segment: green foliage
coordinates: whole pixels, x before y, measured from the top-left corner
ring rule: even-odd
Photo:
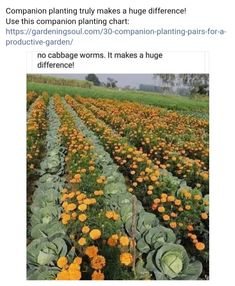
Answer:
[[[202,264],[198,261],[191,263],[187,253],[183,246],[171,243],[167,243],[163,245],[158,249],[150,252],[147,257],[147,262],[146,267],[149,271],[154,273],[156,280],[193,280],[197,279],[200,275],[202,271]]]
[[[162,95],[158,93],[154,93],[138,91],[121,90],[111,89],[101,87],[85,88],[79,88],[64,86],[63,87],[54,85],[28,82],[27,87],[28,91],[35,91],[39,94],[45,90],[51,95],[55,94],[59,94],[63,96],[69,94],[72,96],[79,95],[84,97],[101,98],[105,98],[116,99],[122,101],[127,101],[138,102],[144,104],[152,105],[162,107],[169,109],[174,110],[189,112],[198,112],[199,115],[208,113],[209,105],[209,101],[204,99],[203,100],[199,99],[195,100],[180,96],[168,95]]]

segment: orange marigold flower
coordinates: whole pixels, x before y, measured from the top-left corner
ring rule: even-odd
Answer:
[[[81,274],[80,270],[71,270],[73,271],[69,271],[69,275],[70,279],[68,280],[80,280],[81,278]]]
[[[86,239],[82,237],[78,240],[78,244],[81,246],[84,246],[86,243]]]
[[[177,223],[175,222],[170,222],[170,227],[174,229],[175,228],[177,227]]]
[[[88,226],[83,226],[82,229],[82,233],[86,234],[89,233],[90,229]]]
[[[181,205],[181,200],[177,199],[175,201],[175,205],[177,206]]]
[[[194,194],[194,199],[197,200],[201,200],[202,196],[200,194],[196,194],[195,196]]]
[[[195,245],[196,249],[200,251],[204,250],[205,248],[205,244],[201,242],[197,242]]]
[[[156,182],[157,181],[157,177],[155,175],[151,175],[153,176],[150,176],[150,178],[152,182]]]
[[[163,220],[165,221],[169,221],[170,220],[170,216],[166,214],[164,215],[163,216]]]
[[[81,214],[78,216],[78,220],[82,222],[86,221],[87,217],[85,214]]]
[[[85,211],[87,209],[87,205],[86,204],[82,204],[78,206],[78,209],[81,211]]]
[[[90,231],[92,232],[89,233],[89,235],[93,240],[96,240],[100,238],[101,236],[101,231],[98,229],[94,229]]]
[[[103,273],[99,270],[98,271],[94,271],[92,274],[91,278],[93,279],[91,280],[104,280],[105,277]]]
[[[175,218],[176,216],[177,218],[177,214],[175,212],[171,212],[170,216]]]
[[[91,261],[91,267],[94,269],[98,270],[102,269],[105,266],[106,262],[105,257],[104,257],[100,255],[97,255],[93,257]]]
[[[118,240],[114,238],[112,236],[108,238],[107,243],[110,247],[115,247],[117,245],[118,241]]]
[[[133,257],[132,257],[131,253],[125,252],[121,254],[120,257],[120,262],[125,265],[127,266],[131,265],[133,261]]]
[[[94,246],[90,246],[85,249],[85,254],[90,258],[92,258],[98,254],[98,247]]]
[[[64,270],[60,272],[57,274],[56,280],[70,280],[70,275],[68,271],[66,270]]]
[[[197,236],[194,234],[193,234],[189,237],[193,240],[197,239]]]
[[[73,261],[73,263],[80,265],[81,265],[82,261],[82,258],[80,257],[76,257]]]
[[[66,264],[67,266],[68,261],[66,257],[64,256],[60,257],[57,261],[57,265],[59,268],[63,268]]]
[[[188,231],[193,231],[193,229],[194,229],[192,225],[188,225],[187,228]]]
[[[106,217],[110,219],[113,218],[113,211],[106,211],[105,216],[106,214]]]
[[[201,218],[205,220],[208,218],[208,214],[205,212],[203,213],[201,213]]]

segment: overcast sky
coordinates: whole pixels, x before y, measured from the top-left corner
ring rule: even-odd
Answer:
[[[138,88],[140,84],[148,84],[153,85],[156,83],[153,79],[153,74],[96,74],[101,82],[107,82],[107,77],[109,77],[113,78],[118,81],[117,85],[120,87],[124,87],[128,85],[132,87]],[[87,74],[50,74],[53,76],[65,78],[81,79],[85,79],[85,78]]]

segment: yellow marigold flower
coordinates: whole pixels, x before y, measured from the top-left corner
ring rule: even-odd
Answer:
[[[95,181],[99,184],[102,184],[103,182],[103,180],[99,178]]]
[[[148,188],[148,190],[152,191],[154,188],[152,185],[149,185]]]
[[[171,195],[167,197],[167,201],[169,202],[173,202],[175,199],[175,197]]]
[[[161,198],[167,198],[169,196],[165,193],[162,193],[161,196]]]
[[[95,192],[94,190],[94,195],[99,196],[103,195],[104,194],[103,190],[96,190]]]
[[[128,246],[129,244],[129,238],[126,236],[121,236],[119,239],[119,243],[120,241],[121,246]]]
[[[185,205],[185,209],[188,210],[192,209],[191,208],[191,206],[189,205]]]
[[[78,197],[76,197],[78,201],[80,201],[86,198],[86,195],[83,193],[80,194],[76,196]]]
[[[117,245],[118,241],[118,240],[114,238],[112,236],[108,238],[107,243],[110,247],[115,247]]]
[[[114,239],[118,240],[118,235],[117,234],[113,234],[111,237]]]
[[[132,257],[131,253],[125,252],[121,254],[120,257],[120,262],[125,265],[127,266],[131,265],[133,261],[133,257]]]
[[[202,213],[201,214],[201,218],[205,220],[209,217],[208,216],[206,212]]]
[[[156,200],[155,198],[153,202],[156,204],[160,203],[162,201],[158,198],[156,198]]]
[[[87,205],[86,204],[82,204],[78,206],[78,209],[81,211],[85,211],[87,209]]]
[[[83,226],[82,229],[82,233],[86,234],[89,233],[90,229],[88,226]]]
[[[86,198],[86,199],[83,200],[83,203],[87,205],[90,205],[91,203],[91,199]]]
[[[86,239],[82,237],[78,240],[78,244],[81,246],[84,246],[86,243]]]
[[[81,214],[78,216],[78,220],[82,222],[86,221],[87,217],[85,214]]]
[[[150,176],[150,178],[152,182],[156,182],[157,181],[157,177],[155,175],[151,175],[153,176]]]
[[[101,231],[98,229],[94,229],[90,231],[92,232],[89,233],[89,235],[93,240],[96,240],[100,238],[101,236]]]
[[[165,208],[163,207],[158,207],[158,212],[162,213],[163,212],[165,211]]]
[[[71,215],[71,217],[75,219],[77,217],[77,213],[75,212],[74,211]]]
[[[76,257],[73,261],[73,263],[80,265],[81,265],[82,261],[82,258],[80,257]]]
[[[64,256],[60,257],[57,261],[57,265],[59,268],[63,268],[66,264],[67,266],[68,261],[66,257]]]
[[[77,205],[76,205],[73,203],[69,204],[68,204],[66,208],[68,211],[72,211],[76,209]]]
[[[95,198],[91,198],[90,201],[91,206],[92,204],[96,204],[96,199]]]
[[[201,242],[197,242],[195,245],[196,249],[200,251],[204,250],[205,248],[205,244]]]
[[[186,199],[190,199],[192,195],[191,194],[190,192],[186,191],[185,190],[184,195]]]
[[[143,182],[143,178],[142,177],[138,177],[136,180],[138,181],[136,182],[142,183]]]
[[[68,206],[68,202],[66,200],[64,203],[63,201],[62,207],[65,208]]]
[[[103,273],[99,270],[98,271],[94,271],[92,274],[91,278],[93,279],[91,280],[104,280],[105,277]]]
[[[97,255],[93,257],[91,261],[91,267],[94,269],[98,270],[102,269],[105,266],[106,262],[105,257],[104,257],[100,255]]]
[[[94,246],[90,246],[85,249],[85,254],[90,258],[92,258],[98,254],[98,247]]]
[[[202,196],[200,194],[196,194],[195,196],[194,194],[194,199],[197,200],[201,200]]]
[[[70,197],[70,199],[73,198],[75,196],[75,192],[72,192],[67,195],[69,199]]]
[[[95,169],[95,167],[93,166],[89,166],[89,170],[92,171],[96,170]]]

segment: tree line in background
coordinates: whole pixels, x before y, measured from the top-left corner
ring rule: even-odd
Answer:
[[[179,92],[179,95],[183,90],[187,91],[185,95],[200,94],[209,96],[209,75],[207,74],[154,74],[153,77],[158,83],[164,92],[164,88],[167,91]]]
[[[153,74],[153,79],[156,81],[154,85],[144,84],[140,84],[139,87],[140,90],[149,91],[161,92],[166,93],[174,93],[187,96],[198,94],[201,95],[209,95],[209,74]],[[110,88],[116,88],[118,81],[113,78],[108,77],[106,83],[100,81],[96,74],[89,74],[86,76],[86,80],[92,82],[96,86],[104,86]],[[131,86],[126,86],[125,89],[131,89]]]
[[[209,96],[209,74],[153,74],[153,78],[155,81],[154,85],[140,83],[138,90],[157,92],[165,94],[172,93],[185,96],[204,95]],[[111,77],[107,77],[106,82],[101,82],[96,74],[88,74],[85,78],[85,80],[72,79],[66,78],[67,79],[50,76],[33,74],[27,74],[27,82],[34,82],[67,86],[79,87],[84,88],[90,88],[93,86],[101,86],[109,88],[117,88],[118,81]],[[127,86],[123,89],[136,89],[129,86]]]

